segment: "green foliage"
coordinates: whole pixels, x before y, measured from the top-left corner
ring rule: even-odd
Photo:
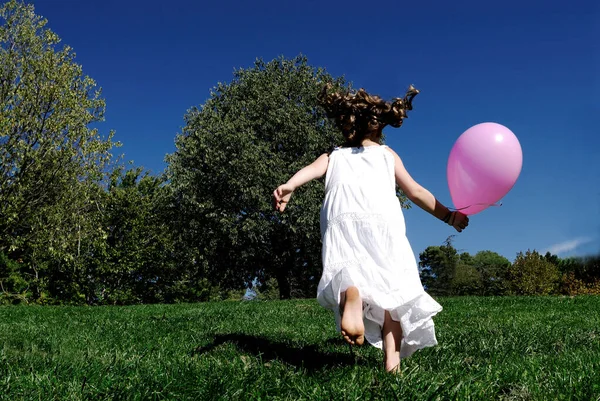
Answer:
[[[482,285],[480,295],[505,295],[507,291],[507,279],[506,279],[511,262],[506,258],[493,251],[486,250],[478,252],[473,258],[472,264],[479,274]]]
[[[559,268],[547,260],[537,252],[528,250],[524,255],[521,251],[508,270],[508,279],[510,283],[510,291],[517,295],[546,295],[554,293],[557,291],[560,278]]]
[[[102,303],[143,303],[173,301],[173,285],[180,278],[176,269],[174,242],[174,233],[171,228],[166,209],[171,196],[170,188],[164,184],[164,178],[151,176],[141,168],[126,170],[121,168],[113,170],[104,202],[103,222],[106,232],[106,241],[103,257],[98,259],[98,268],[95,275],[97,279],[96,288],[96,300]]]
[[[460,258],[457,251],[452,245],[452,236],[447,238],[444,245],[440,246],[428,246],[419,256],[419,264],[422,282],[428,292],[435,295],[448,295],[452,294],[452,284]]]
[[[453,236],[449,236],[443,246],[431,246],[421,253],[419,264],[422,282],[429,293],[442,295],[505,295],[507,291],[507,276],[510,263],[506,258],[492,251],[480,251],[474,257],[465,252],[459,254],[452,244]]]
[[[559,290],[561,294],[569,295],[573,296],[578,295],[600,295],[600,280],[596,280],[591,282],[587,282],[577,278],[573,272],[569,272],[562,275]]]
[[[198,249],[205,262],[205,271],[198,273],[226,288],[244,288],[256,278],[263,282],[275,277],[282,297],[314,295],[320,271],[319,210],[323,194],[323,182],[314,182],[299,190],[284,216],[278,216],[272,209],[270,196],[276,186],[286,181],[298,170],[341,141],[341,135],[326,118],[323,110],[318,106],[316,96],[324,82],[332,82],[338,87],[345,87],[342,78],[334,79],[324,71],[309,66],[305,57],[300,56],[290,60],[279,58],[267,63],[258,59],[252,68],[235,71],[233,80],[227,84],[220,83],[212,92],[209,100],[200,108],[192,108],[185,117],[186,126],[176,140],[177,152],[168,156],[169,177],[183,222],[177,229],[181,231],[185,247]]]
[[[342,78],[335,78],[319,68],[311,67],[304,56],[255,62],[252,68],[236,70],[232,82],[217,84],[205,105],[187,111],[184,130],[176,138],[177,151],[168,157],[168,175],[155,178],[141,168],[115,168],[113,132],[104,137],[93,126],[104,119],[105,103],[94,80],[84,74],[70,46],[61,46],[59,37],[46,27],[46,20],[35,14],[33,6],[13,0],[0,5],[0,303],[79,304],[101,304],[170,303],[240,299],[255,280],[263,284],[257,290],[260,299],[314,297],[321,270],[319,214],[323,193],[322,179],[298,190],[283,216],[272,211],[270,195],[274,188],[331,147],[341,143],[341,135],[318,106],[316,96],[326,81],[341,89],[349,88]],[[565,294],[600,293],[600,262],[598,257],[560,259],[557,255],[519,254],[514,264],[492,251],[481,251],[474,256],[456,251],[449,236],[444,245],[429,247],[420,255],[421,280],[431,294],[462,295],[548,294],[560,291]],[[407,199],[399,192],[399,202],[408,208]]]
[[[216,302],[193,304],[90,308],[86,307],[0,307],[0,399],[11,400],[198,400],[337,400],[341,399],[396,400],[596,400],[600,395],[600,319],[600,297],[462,297],[437,299],[445,309],[434,318],[439,346],[419,351],[402,362],[403,375],[388,375],[382,368],[382,351],[371,346],[355,347],[351,353],[336,330],[333,316],[313,300],[258,302]]]
[[[27,282],[20,274],[20,266],[21,260],[17,261],[12,260],[3,253],[0,253],[0,304],[15,303],[22,301],[26,302],[29,295],[28,291],[29,287]]]
[[[36,15],[32,6],[13,0],[0,6],[0,150],[0,251],[13,260],[19,260],[19,276],[26,282],[33,299],[43,300],[49,292],[71,298],[86,297],[82,281],[87,275],[85,247],[100,240],[104,234],[97,218],[89,216],[95,213],[102,192],[99,184],[104,177],[112,156],[109,151],[114,145],[111,132],[106,139],[89,126],[103,119],[105,104],[94,81],[83,74],[81,66],[75,63],[75,55],[70,47],[57,48],[60,41],[56,34],[45,28],[46,20]]]
[[[588,282],[600,281],[600,255],[594,255],[596,256],[578,257],[573,257],[559,260],[557,265],[562,273],[572,273],[577,279]]]
[[[581,257],[562,259],[558,260],[558,267],[562,274],[560,288],[560,292],[564,294],[571,295],[591,294],[600,295],[600,255],[595,256]]]
[[[555,265],[555,266],[559,266],[561,261],[559,257],[549,252],[545,252],[547,253],[543,256],[544,260],[545,260]]]
[[[280,299],[280,293],[278,287],[277,280],[273,278],[270,278],[256,289],[257,298],[260,300],[275,300]]]
[[[452,282],[452,295],[475,295],[483,293],[483,284],[481,275],[477,269],[470,263],[461,262],[466,255],[462,253],[461,257],[461,261],[457,264]]]

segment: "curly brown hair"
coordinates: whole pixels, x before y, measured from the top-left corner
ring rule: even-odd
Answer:
[[[404,98],[395,98],[389,103],[378,96],[369,94],[362,88],[355,93],[330,93],[331,84],[326,84],[318,96],[318,100],[325,110],[328,117],[334,120],[337,126],[342,132],[346,140],[345,146],[360,146],[363,139],[369,139],[380,143],[383,128],[388,125],[396,128],[400,127],[407,116],[406,111],[412,109],[412,100],[420,92],[411,85]]]

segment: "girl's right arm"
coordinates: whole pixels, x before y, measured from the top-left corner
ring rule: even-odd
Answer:
[[[429,213],[453,226],[459,233],[468,226],[469,218],[461,212],[451,212],[447,207],[442,204],[426,189],[419,184],[413,179],[405,168],[399,156],[390,147],[386,148],[394,155],[395,163],[395,174],[396,182],[409,199],[421,208]]]

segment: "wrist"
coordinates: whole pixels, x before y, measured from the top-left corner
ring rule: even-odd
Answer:
[[[455,215],[456,213],[457,212],[448,210],[448,212],[447,212],[442,220],[443,221],[447,224],[452,225],[453,225],[455,220]]]
[[[440,220],[445,221],[445,220],[451,212],[449,208],[444,205],[436,199],[435,201],[435,205],[434,210],[432,214],[437,218]]]
[[[286,187],[286,189],[293,191],[295,191],[297,187],[294,183],[294,177],[292,177],[284,184],[282,185]]]

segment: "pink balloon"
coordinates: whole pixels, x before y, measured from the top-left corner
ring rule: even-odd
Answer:
[[[519,142],[515,135],[507,128],[498,123],[480,123],[470,128],[459,137],[451,150],[447,166],[447,176],[451,197],[456,209],[462,209],[461,212],[470,215],[476,214],[497,202],[511,190],[520,174],[522,166],[522,150]]]

